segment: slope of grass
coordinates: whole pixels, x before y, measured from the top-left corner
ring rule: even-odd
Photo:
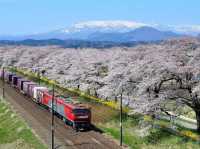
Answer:
[[[200,148],[200,143],[198,142],[193,141],[190,139],[174,134],[170,132],[165,129],[156,127],[147,122],[143,121],[143,120],[142,116],[136,116],[132,117],[125,117],[123,120],[123,142],[131,148],[134,149],[196,149]],[[98,124],[98,125],[105,133],[110,135],[114,137],[115,139],[119,140],[120,138],[120,134],[119,121],[117,117],[105,123]],[[148,127],[150,127],[148,129],[144,129]]]
[[[46,146],[42,144],[39,140],[33,133],[30,128],[26,125],[24,121],[19,118],[9,107],[7,103],[3,102],[4,101],[0,99],[0,148],[5,148],[14,149],[12,148],[21,149],[25,149],[29,148],[34,149],[46,149]]]

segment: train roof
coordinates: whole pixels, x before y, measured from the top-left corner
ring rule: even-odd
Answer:
[[[57,102],[58,103],[62,104],[72,109],[89,109],[89,107],[84,104],[81,104],[83,103],[73,101],[73,99],[69,98],[64,98],[60,96],[56,96],[55,94],[55,98]],[[43,92],[48,96],[52,96],[52,94],[51,94],[47,91]]]
[[[20,81],[25,81],[30,82],[30,81],[24,78],[19,78]]]
[[[29,85],[30,84],[37,84],[33,82],[24,82],[24,83]]]
[[[20,76],[14,75],[13,78],[23,78]]]
[[[70,107],[72,109],[88,109],[88,107],[86,107],[86,105],[79,103],[81,102],[76,102],[69,98],[65,98],[57,97],[57,102],[61,102],[62,103],[66,106]]]
[[[40,90],[48,90],[48,88],[46,87],[41,86],[38,86],[34,87],[35,89]]]

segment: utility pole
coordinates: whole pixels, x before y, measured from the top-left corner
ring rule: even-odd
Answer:
[[[52,102],[52,149],[54,149],[54,127],[55,129],[54,124],[54,97],[55,99],[54,94],[54,89],[55,91],[54,87],[54,83],[53,85],[53,89]]]
[[[122,120],[122,111],[123,113],[122,108],[122,103],[123,91],[123,87],[122,90],[120,100],[120,146],[122,146],[123,138],[123,133]]]
[[[2,71],[3,74],[2,75],[3,79],[2,77],[3,81],[3,88],[2,86],[3,92],[3,100],[5,97],[5,68],[3,66],[3,73]]]

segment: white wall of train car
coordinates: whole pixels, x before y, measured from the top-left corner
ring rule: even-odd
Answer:
[[[4,70],[0,69],[0,78],[3,78],[3,71]]]
[[[28,85],[31,84],[36,84],[33,82],[24,82],[23,87],[23,92],[24,94],[28,94]]]
[[[9,80],[9,74],[11,74],[11,73],[7,71],[6,70],[4,74],[5,80],[6,81],[8,82]]]
[[[34,87],[33,90],[33,99],[36,100],[34,101],[38,103],[42,101],[40,101],[41,96],[39,92],[40,90],[40,92],[47,91],[49,90],[45,87],[39,86],[41,87]]]
[[[11,83],[10,81],[11,85],[12,86],[13,86],[14,78],[18,76],[17,75],[13,75],[12,78]]]
[[[0,78],[3,78],[3,69],[0,69]],[[4,71],[4,78],[5,78],[7,73],[8,73],[5,69]]]
[[[21,91],[22,87],[22,81],[26,81],[26,79],[22,78],[20,79],[18,79],[18,87]]]
[[[10,72],[6,72],[5,77],[7,82],[10,83],[12,82],[12,76],[16,75]]]

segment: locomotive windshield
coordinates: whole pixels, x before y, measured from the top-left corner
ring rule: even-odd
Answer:
[[[89,114],[90,112],[90,110],[86,109],[74,109],[73,112],[75,114]]]

